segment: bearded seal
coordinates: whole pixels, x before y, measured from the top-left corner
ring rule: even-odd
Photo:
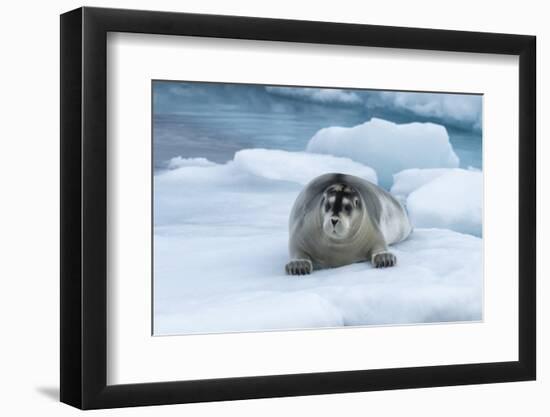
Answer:
[[[396,256],[388,250],[388,246],[406,239],[413,230],[405,208],[392,195],[369,181],[355,176],[337,173],[328,173],[315,178],[299,194],[291,211],[289,222],[289,251],[291,260],[285,266],[286,273],[290,275],[308,275],[315,269],[331,268],[369,260],[374,267],[390,267],[396,264]]]

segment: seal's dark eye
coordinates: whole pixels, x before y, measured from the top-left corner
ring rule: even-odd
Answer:
[[[350,213],[352,209],[351,205],[350,204],[346,204],[344,208],[347,213]]]
[[[330,209],[330,203],[327,202],[325,205],[325,211],[329,211]]]

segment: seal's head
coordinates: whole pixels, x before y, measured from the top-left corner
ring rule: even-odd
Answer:
[[[321,199],[322,227],[325,234],[333,239],[341,240],[350,237],[361,223],[363,214],[361,196],[354,188],[346,184],[338,183],[333,184],[326,188]]]

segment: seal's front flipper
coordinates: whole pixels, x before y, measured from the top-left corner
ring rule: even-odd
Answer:
[[[372,255],[371,262],[374,267],[377,268],[391,267],[395,265],[397,261],[396,257],[393,253],[386,251],[382,252],[379,252]]]
[[[313,266],[311,260],[307,259],[294,259],[285,265],[285,270],[288,275],[306,275],[310,274],[313,270]]]

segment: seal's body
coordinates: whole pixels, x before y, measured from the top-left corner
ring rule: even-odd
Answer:
[[[411,232],[412,228],[405,209],[392,195],[367,180],[352,175],[330,173],[318,177],[311,181],[298,196],[291,211],[289,222],[289,249],[291,260],[286,266],[286,272],[291,275],[302,275],[311,273],[315,269],[330,268],[368,260],[376,267],[386,267],[395,265],[397,257],[388,251],[388,245],[404,240]]]

